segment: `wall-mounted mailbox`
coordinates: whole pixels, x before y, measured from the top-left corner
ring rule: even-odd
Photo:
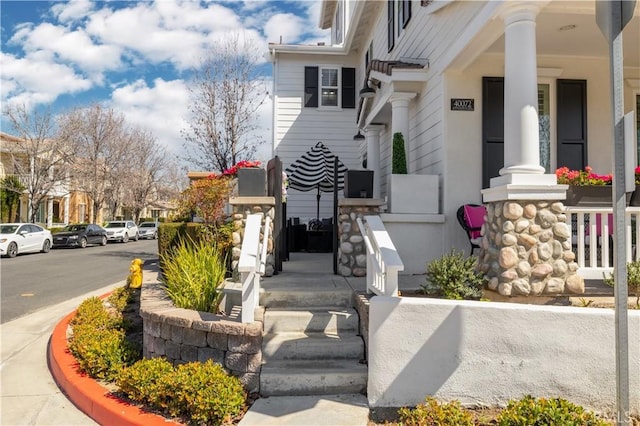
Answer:
[[[347,198],[373,198],[373,170],[349,170],[345,172],[345,177],[344,196]]]

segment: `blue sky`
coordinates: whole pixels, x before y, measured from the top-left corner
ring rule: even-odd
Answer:
[[[254,40],[257,48],[266,53],[268,42],[298,43],[315,44],[320,41],[329,42],[329,33],[318,28],[320,1],[191,1],[169,0],[147,1],[98,1],[78,0],[59,2],[1,0],[0,7],[2,52],[0,76],[1,104],[22,103],[33,109],[50,105],[55,112],[63,112],[70,108],[87,106],[97,101],[123,113],[129,123],[151,130],[159,141],[177,154],[181,151],[183,142],[179,131],[186,126],[188,95],[186,82],[189,72],[207,53],[213,44],[238,33]],[[259,116],[260,135],[268,144],[271,140],[270,118],[271,105],[269,100],[261,110]],[[268,81],[272,66],[265,61],[257,66]],[[4,119],[1,131],[12,133]]]

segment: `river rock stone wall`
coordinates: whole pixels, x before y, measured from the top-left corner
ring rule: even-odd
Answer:
[[[366,250],[363,238],[358,225],[355,219],[368,215],[379,215],[381,201],[376,199],[366,199],[345,199],[339,200],[338,213],[338,274],[346,277],[350,276],[361,277],[366,276]]]
[[[572,248],[570,227],[567,223],[564,204],[560,202],[514,200],[487,203],[487,215],[482,231],[482,241],[478,265],[480,271],[487,277],[489,289],[506,296],[522,296],[555,295],[565,293],[584,294],[584,279],[575,273],[578,268]]]
[[[143,320],[143,354],[144,358],[164,357],[175,365],[190,362],[205,362],[209,359],[221,365],[228,371],[239,378],[248,392],[258,392],[262,358],[263,309],[256,312],[256,322],[243,324],[238,317],[230,317],[180,308],[176,307],[170,299],[161,283],[156,281],[143,283],[141,294],[140,314]]]
[[[240,256],[247,216],[251,214],[262,214],[263,218],[261,228],[261,240],[263,235],[262,230],[264,226],[264,218],[268,215],[271,219],[270,236],[269,234],[265,272],[265,276],[272,276],[275,268],[273,229],[275,214],[275,201],[274,197],[235,197],[230,199],[229,203],[232,207],[232,218],[234,226],[234,230],[232,236],[233,241],[232,256],[232,268],[234,272],[234,280],[239,280],[237,272],[237,268]]]

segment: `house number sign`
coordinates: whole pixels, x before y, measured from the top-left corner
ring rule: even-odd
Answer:
[[[454,111],[474,111],[474,99],[466,99],[452,98],[451,101],[451,110]]]

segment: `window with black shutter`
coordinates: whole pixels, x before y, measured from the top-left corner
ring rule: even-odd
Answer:
[[[332,107],[355,108],[356,94],[355,68],[321,67],[313,67],[309,66],[305,68],[305,78],[304,85],[305,89],[304,102],[304,107]],[[338,104],[341,98],[342,104]]]
[[[318,107],[318,85],[319,81],[318,76],[318,67],[305,67],[305,79],[304,83],[305,87],[304,102],[304,107]]]

